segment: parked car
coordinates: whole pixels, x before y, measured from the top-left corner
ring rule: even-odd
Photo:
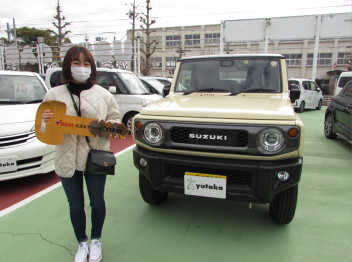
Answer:
[[[163,84],[157,80],[155,78],[142,76],[140,78],[142,82],[145,86],[151,93],[156,94],[162,95],[162,91],[164,87],[164,84]]]
[[[293,106],[298,112],[302,113],[307,108],[320,110],[322,106],[323,102],[323,97],[322,92],[318,85],[317,85],[315,81],[307,79],[295,78],[293,78],[288,80],[289,84],[289,90],[299,90],[300,94],[299,98],[296,100],[291,102]]]
[[[325,113],[324,130],[325,136],[330,139],[334,139],[338,137],[338,136],[352,144],[352,80],[347,82],[344,87],[339,94],[333,97],[330,101]]]
[[[160,82],[165,86],[166,85],[171,85],[172,83],[172,78],[164,77],[154,76],[150,77],[153,78],[159,81]]]
[[[159,94],[154,94],[147,90],[138,77],[132,72],[124,70],[103,68],[97,68],[97,84],[105,88],[111,92],[115,98],[119,107],[121,118],[120,120],[131,130],[131,121],[134,116],[141,111],[142,108],[155,101],[162,98]],[[46,74],[45,81],[48,86],[53,87],[63,84],[62,73],[62,68],[52,68],[47,70]]]
[[[352,80],[352,72],[350,71],[348,72],[342,72],[339,77],[336,83],[334,93],[335,96],[338,95],[341,90],[342,90],[346,83]]]
[[[35,126],[35,119],[37,110],[42,100],[48,89],[41,76],[35,73],[29,72],[0,71],[0,113],[1,117],[0,122],[0,181],[24,177],[39,174],[48,173],[54,171],[54,146],[45,144],[41,142],[36,138],[34,126]]]

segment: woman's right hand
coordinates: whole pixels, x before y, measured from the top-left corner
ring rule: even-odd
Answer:
[[[52,114],[50,110],[44,110],[42,115],[42,119],[45,123],[46,122],[52,118],[53,116],[53,112]]]

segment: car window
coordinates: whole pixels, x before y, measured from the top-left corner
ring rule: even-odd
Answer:
[[[116,86],[116,82],[115,82],[113,77],[107,72],[97,72],[97,84],[103,87],[108,90],[110,86]]]
[[[208,92],[215,92],[219,89],[219,92],[235,92],[281,92],[281,85],[279,59],[265,58],[258,59],[238,58],[216,58],[200,60],[188,60],[182,61],[178,78],[175,87],[175,92],[197,92],[197,90]]]
[[[348,87],[347,85],[344,91],[343,94],[343,95],[348,97],[352,97],[352,81],[349,85],[348,83]]]
[[[342,77],[340,78],[338,86],[342,88],[344,87],[344,86],[347,82],[352,80],[352,76],[345,76],[347,77]]]
[[[50,86],[53,87],[59,86],[63,84],[64,84],[63,78],[62,71],[56,71],[55,73],[54,71],[50,78]]]
[[[289,89],[292,90],[297,89],[295,90],[299,89],[299,81],[294,80],[290,80],[288,81],[289,85]]]
[[[303,81],[302,85],[305,90],[311,90],[310,84],[311,83],[307,81]]]
[[[313,91],[317,91],[318,89],[318,87],[316,83],[314,82],[310,82],[311,90]]]
[[[41,101],[46,93],[46,89],[40,81],[36,76],[11,75],[0,75],[0,102],[23,103],[28,103],[36,101]]]
[[[137,95],[146,94],[150,94],[150,93],[135,74],[127,72],[118,72],[116,76],[117,77],[123,82],[124,87],[127,89],[129,94]]]

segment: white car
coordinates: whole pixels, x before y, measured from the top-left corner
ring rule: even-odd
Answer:
[[[132,118],[142,110],[145,106],[162,98],[161,95],[150,93],[134,73],[126,70],[102,68],[97,68],[97,84],[105,88],[111,92],[115,98],[119,107],[121,118],[120,120],[131,130]],[[62,68],[51,68],[46,71],[45,81],[48,87],[54,87],[63,84],[62,73]]]
[[[347,71],[349,72],[342,72],[339,77],[336,83],[335,89],[334,92],[334,96],[338,95],[340,92],[344,87],[346,83],[352,80],[352,71]]]
[[[37,110],[42,100],[48,89],[43,80],[37,73],[27,72],[0,71],[0,113],[1,117],[0,122],[0,181],[14,179],[39,174],[48,173],[54,171],[54,146],[45,144],[41,142],[36,138],[34,126],[35,126],[35,119]]]
[[[322,106],[323,102],[323,97],[322,92],[318,85],[313,80],[297,78],[293,78],[288,80],[289,88],[289,90],[295,90],[299,89],[300,93],[299,99],[296,100],[292,102],[293,107],[300,113],[304,111],[304,109],[309,109],[307,108],[320,110]]]

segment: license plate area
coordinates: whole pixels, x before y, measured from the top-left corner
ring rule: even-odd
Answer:
[[[227,177],[218,175],[208,174],[195,173],[191,172],[185,172],[184,179],[184,193],[187,195],[201,196],[206,197],[226,199],[226,195]]]
[[[15,171],[17,170],[17,166],[16,157],[6,157],[4,158],[0,158],[0,173],[10,172]]]

